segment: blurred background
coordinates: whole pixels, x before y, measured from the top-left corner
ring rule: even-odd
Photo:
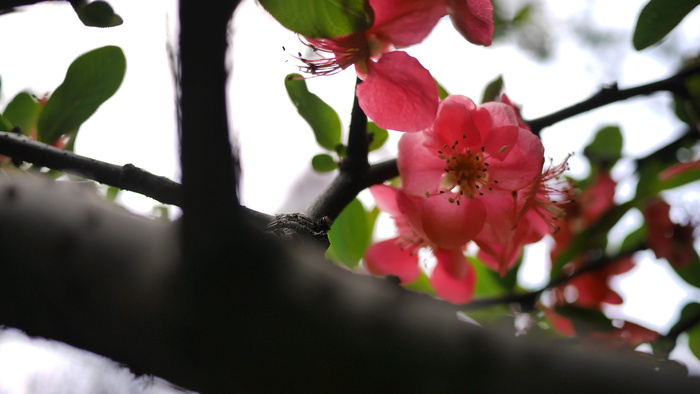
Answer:
[[[645,0],[614,2],[602,0],[494,0],[498,24],[493,46],[485,48],[468,44],[445,18],[422,44],[408,49],[450,93],[467,95],[478,102],[487,83],[502,75],[509,98],[520,105],[525,119],[537,118],[587,98],[604,86],[616,83],[623,88],[662,79],[676,72],[682,60],[700,54],[700,13],[696,9],[659,45],[638,53],[631,44],[634,25]],[[52,91],[60,84],[70,63],[82,53],[104,45],[119,45],[127,57],[127,72],[120,90],[81,127],[76,145],[76,153],[119,165],[131,163],[156,174],[179,180],[178,155],[173,78],[170,51],[177,43],[177,2],[173,0],[146,2],[108,0],[125,23],[117,28],[99,29],[83,26],[68,3],[48,2],[0,16],[0,109],[21,90],[41,96]],[[299,117],[284,88],[283,78],[301,65],[293,56],[307,50],[296,35],[284,29],[252,0],[243,0],[231,25],[233,51],[230,60],[229,102],[232,137],[241,154],[243,176],[240,191],[244,205],[269,214],[301,211],[334,175],[314,173],[310,166],[311,156],[321,152],[308,125]],[[613,168],[613,178],[619,183],[615,201],[626,201],[638,180],[632,176],[631,159],[647,154],[685,129],[673,115],[670,95],[662,93],[618,103],[566,120],[542,131],[547,156],[560,163],[571,152],[569,176],[584,178],[590,168],[581,152],[596,130],[611,124],[620,126],[625,139],[624,152],[628,157]],[[44,342],[31,344],[16,331],[0,332],[0,393],[96,392],[96,386],[123,387],[108,392],[157,392],[170,390],[161,381],[151,385],[129,383],[131,377],[103,359]],[[689,299],[700,300],[698,291],[679,285],[669,267],[651,256],[637,256],[637,268],[617,278],[613,287],[623,294],[626,305],[605,310],[610,315],[627,319],[663,333],[678,316],[679,308]],[[346,128],[349,123],[356,74],[349,70],[333,76],[307,79],[309,89],[335,108]],[[545,243],[528,248],[527,266],[520,278],[524,287],[536,288],[546,284]],[[696,184],[664,195],[672,204],[691,211],[700,205],[700,190]],[[150,215],[158,202],[124,191],[117,200],[134,212]],[[388,143],[369,158],[373,162],[395,157],[399,133],[391,132]],[[641,212],[628,214],[617,232],[620,239],[642,221]],[[700,373],[700,364],[681,345],[673,355],[684,360],[694,373]],[[83,392],[73,383],[78,375],[87,381]],[[170,218],[178,217],[180,211],[170,206]],[[380,225],[380,231],[391,231],[390,227]],[[363,195],[363,200],[368,206],[372,200]]]

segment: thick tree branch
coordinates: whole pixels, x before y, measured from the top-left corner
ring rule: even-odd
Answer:
[[[647,95],[662,91],[667,91],[680,94],[685,93],[684,79],[688,76],[700,72],[700,64],[699,64],[683,70],[668,78],[655,82],[626,89],[619,89],[616,84],[602,89],[591,97],[583,101],[549,115],[526,121],[535,135],[539,135],[541,130],[556,123],[583,113],[615,102],[622,101],[641,95]]]
[[[0,322],[26,330],[30,335],[54,338],[113,358],[144,372],[156,373],[180,385],[204,392],[262,392],[293,388],[309,392],[463,392],[498,393],[518,391],[524,393],[551,392],[697,392],[697,382],[653,372],[653,366],[618,355],[573,352],[530,338],[516,339],[457,321],[454,307],[422,295],[403,290],[385,280],[353,274],[325,262],[318,252],[301,245],[293,255],[255,231],[247,240],[258,254],[238,256],[237,262],[269,266],[274,274],[262,277],[243,294],[231,289],[205,314],[189,299],[194,295],[183,281],[178,248],[172,246],[180,240],[173,226],[126,215],[69,184],[25,179],[0,181],[0,293]]]
[[[238,163],[234,157],[228,130],[226,87],[227,78],[226,59],[228,40],[228,24],[238,0],[210,2],[203,3],[195,0],[180,0],[179,5],[180,27],[179,52],[180,68],[179,72],[180,142],[183,192],[183,237],[187,261],[198,260],[205,256],[207,261],[213,262],[228,254],[223,251],[232,246],[229,237],[237,237],[232,231],[236,228],[233,224],[239,220],[239,203],[237,193]]]

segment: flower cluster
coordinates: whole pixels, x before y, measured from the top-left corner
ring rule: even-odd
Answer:
[[[450,96],[440,102],[434,124],[420,132],[403,134],[399,143],[398,165],[401,182],[400,190],[381,185],[370,188],[380,208],[393,216],[399,230],[398,238],[372,245],[367,252],[365,262],[369,272],[398,275],[403,282],[411,282],[417,275],[417,249],[429,247],[438,261],[430,279],[439,297],[455,303],[467,302],[471,298],[475,282],[474,273],[463,251],[468,243],[474,241],[480,248],[480,258],[490,267],[503,275],[515,264],[525,244],[535,242],[557,228],[555,221],[564,214],[558,199],[564,192],[557,187],[557,179],[566,167],[565,163],[542,172],[544,161],[544,149],[539,139],[522,123],[516,110],[505,95],[501,102],[491,102],[478,106],[465,96]]]
[[[345,36],[329,38],[305,38],[305,42],[315,53],[329,56],[312,59],[300,59],[305,63],[304,71],[316,75],[328,75],[354,65],[358,76],[364,81],[357,88],[358,101],[365,113],[381,128],[405,131],[419,131],[429,126],[435,117],[439,101],[437,87],[430,73],[414,58],[402,51],[393,51],[422,42],[442,17],[449,14],[455,28],[470,42],[481,45],[490,45],[493,34],[493,7],[490,0],[370,0],[369,4],[374,12],[374,24],[365,31]]]

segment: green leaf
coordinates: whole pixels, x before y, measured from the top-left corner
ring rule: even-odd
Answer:
[[[688,344],[691,351],[695,356],[696,358],[700,359],[700,324],[695,324],[688,328],[688,325],[697,319],[700,314],[700,304],[696,302],[690,302],[685,305],[681,311],[679,319],[669,331],[670,332],[676,332],[685,329],[685,332],[688,336]],[[668,348],[662,350],[669,353],[675,346],[675,344],[666,344]]]
[[[111,202],[115,202],[118,196],[122,189],[112,186],[108,186],[106,192],[106,199]]]
[[[332,225],[328,233],[328,237],[331,245],[327,254],[336,262],[352,269],[357,267],[371,241],[371,234],[368,230],[367,218],[367,214],[361,202],[357,199],[353,199],[351,203],[347,205]]]
[[[445,89],[443,85],[439,83],[435,78],[434,80],[438,89],[439,99],[442,100],[449,96],[449,92]]]
[[[115,46],[106,46],[86,53],[77,58],[70,66],[64,80],[49,99],[39,117],[38,124],[38,139],[43,142],[50,143],[64,134],[75,131],[96,111],[98,107],[113,95],[119,87],[124,77],[126,66],[126,60],[121,49]]]
[[[584,154],[589,160],[594,167],[599,167],[610,169],[621,156],[623,144],[623,138],[619,127],[615,126],[606,126],[598,131],[594,139],[584,150]]]
[[[644,161],[638,170],[640,181],[637,186],[635,198],[640,200],[647,197],[655,195],[664,190],[675,188],[700,180],[700,169],[689,170],[674,176],[668,179],[664,180],[659,179],[659,174],[668,167],[671,163],[667,163],[662,159],[653,157]]]
[[[31,130],[37,130],[37,122],[42,109],[41,105],[35,97],[27,92],[19,92],[7,106],[3,115],[12,123],[12,126],[17,126],[21,127],[22,131],[26,136]]]
[[[376,223],[376,220],[380,212],[380,210],[375,206],[368,212],[367,213],[367,217],[368,233],[371,235],[374,231],[374,227]]]
[[[700,5],[700,0],[650,0],[642,10],[638,18],[633,37],[633,44],[636,50],[642,50],[658,42],[674,29],[682,20],[689,13],[697,6]]]
[[[312,159],[311,163],[314,170],[320,173],[329,172],[334,170],[338,168],[338,166],[333,157],[327,154],[316,154]]]
[[[633,252],[639,249],[639,247],[644,241],[645,243],[647,233],[646,230],[647,229],[644,224],[637,229],[628,234],[624,239],[620,245],[619,252],[623,254]]]
[[[686,331],[686,333],[688,336],[688,344],[689,348],[693,354],[696,358],[700,359],[700,326],[697,325]]]
[[[418,278],[412,282],[402,287],[410,290],[423,293],[428,294],[432,296],[438,296],[434,289],[430,283],[429,278],[425,273],[421,271]]]
[[[482,297],[499,296],[505,294],[509,288],[500,276],[496,272],[486,267],[477,257],[467,257],[476,271],[476,286],[474,295],[478,297]]]
[[[260,4],[279,22],[285,27],[304,36],[314,38],[325,38],[341,36],[363,31],[369,28],[373,23],[373,12],[367,0],[259,0]]]
[[[504,83],[502,76],[499,74],[497,78],[496,78],[487,85],[483,93],[481,102],[483,103],[487,102],[496,101],[500,96],[503,89]]]
[[[614,330],[611,320],[598,310],[579,307],[570,305],[568,306],[560,307],[555,309],[555,312],[571,320],[577,332],[581,334],[588,331],[610,331]]]
[[[285,87],[292,102],[296,107],[298,112],[313,130],[317,143],[322,147],[329,151],[333,151],[341,142],[341,124],[337,112],[316,95],[310,92],[307,87],[305,78],[298,74],[288,74],[285,79]]]
[[[674,270],[680,277],[682,279],[689,284],[695,287],[700,288],[700,259],[695,252],[694,260],[689,264],[681,266],[669,263]]]
[[[91,3],[78,6],[75,10],[78,16],[85,26],[98,27],[112,27],[120,25],[124,22],[119,15],[115,14],[113,9],[110,4],[104,1],[98,0]]]
[[[367,128],[367,132],[371,135],[371,142],[369,146],[369,151],[374,151],[382,147],[387,140],[389,135],[388,131],[377,126],[372,122],[368,122]]]
[[[0,131],[3,131],[8,132],[12,130],[14,128],[13,127],[12,123],[1,114],[0,115]]]

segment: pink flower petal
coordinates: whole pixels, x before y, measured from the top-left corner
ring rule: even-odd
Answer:
[[[659,180],[664,181],[675,177],[686,172],[700,169],[700,160],[694,160],[696,161],[684,162],[678,163],[669,167],[661,172],[658,176]]]
[[[397,51],[384,54],[378,62],[368,62],[368,71],[366,79],[357,87],[357,95],[360,106],[371,119],[381,128],[402,131],[418,131],[429,127],[434,121],[437,111],[439,98],[436,84],[431,75],[416,59],[401,51]]]
[[[516,190],[524,188],[531,184],[536,178],[540,176],[544,162],[544,148],[540,140],[528,130],[520,128],[518,130],[518,137],[516,146],[509,152],[507,157],[502,161],[495,160],[490,162],[489,173],[492,179],[498,180],[498,187],[505,190]]]
[[[391,42],[395,47],[400,48],[420,43],[430,33],[441,17],[448,13],[444,2],[432,0],[370,0],[370,4],[374,12],[375,21],[373,26],[367,34],[373,34],[382,41]]]
[[[364,263],[369,272],[376,275],[397,275],[401,280],[401,284],[407,284],[412,282],[417,279],[420,273],[417,254],[413,254],[407,250],[403,250],[398,243],[398,238],[388,240],[373,244],[368,249],[364,257]]]
[[[471,112],[477,108],[472,100],[466,97],[453,95],[440,102],[437,117],[432,127],[424,131],[425,137],[425,146],[435,151],[442,149],[445,145],[452,146],[457,140],[461,143],[466,142],[466,147],[470,147],[477,146],[481,140],[481,136],[472,119]]]
[[[482,202],[478,199],[472,200],[467,197],[461,198],[460,205],[448,201],[448,192],[444,194],[423,199],[422,220],[423,229],[429,241],[441,248],[448,249],[458,249],[474,238],[481,230],[486,218],[486,211]]]
[[[514,196],[511,191],[494,189],[486,192],[484,196],[479,198],[485,206],[486,212],[486,220],[484,226],[479,234],[476,238],[483,242],[488,243],[502,244],[508,242],[512,237],[515,230],[518,218],[518,214],[517,210],[518,206],[517,202],[518,194]]]
[[[428,150],[424,145],[424,133],[404,133],[401,138],[398,147],[399,152],[397,160],[397,165],[401,176],[402,186],[405,191],[410,194],[423,196],[426,192],[431,193],[435,193],[438,191],[445,166],[444,160],[440,159],[435,153]]]
[[[380,184],[382,185],[375,185],[370,187],[369,190],[373,197],[378,208],[382,211],[386,212],[395,217],[401,215],[401,213],[396,202],[396,198],[397,190],[391,186]]]
[[[469,41],[478,45],[491,45],[494,31],[493,10],[493,6],[490,0],[447,0],[448,12],[455,28]]]
[[[455,304],[462,304],[470,301],[474,292],[476,281],[476,273],[465,257],[462,251],[458,249],[450,250],[437,249],[434,252],[438,262],[429,280],[439,297]],[[463,272],[462,277],[456,277],[450,274],[449,269],[454,269],[454,267],[460,267],[460,271]]]

